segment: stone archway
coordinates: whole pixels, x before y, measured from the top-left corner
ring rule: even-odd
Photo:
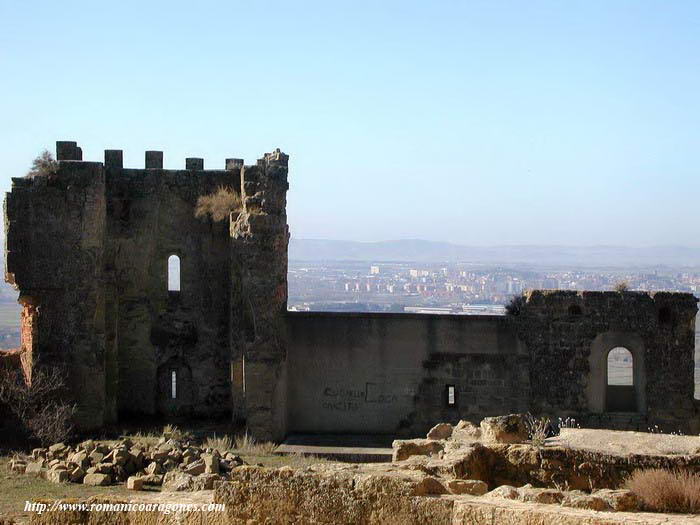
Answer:
[[[613,411],[634,411],[638,413],[646,413],[646,373],[644,355],[645,350],[642,338],[635,333],[610,331],[600,334],[593,341],[589,358],[589,376],[586,394],[589,411],[593,413],[601,413]],[[609,385],[608,372],[608,358],[612,350],[621,347],[630,352],[633,361],[631,390],[614,388],[621,385]],[[608,401],[609,395],[621,396],[627,402],[621,403],[612,400]],[[622,394],[616,390],[625,390]]]
[[[623,347],[615,347],[608,352],[607,357],[606,392],[606,412],[637,412],[637,402],[635,392],[633,368],[634,358],[629,350]]]

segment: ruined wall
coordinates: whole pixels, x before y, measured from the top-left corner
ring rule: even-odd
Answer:
[[[685,432],[697,427],[697,415],[693,400],[694,378],[694,343],[696,299],[692,294],[663,292],[607,292],[533,291],[528,294],[521,312],[513,321],[519,336],[530,350],[530,381],[533,386],[530,403],[533,411],[540,413],[579,414],[585,418],[586,424],[630,428],[636,425],[641,431],[657,423],[668,431],[681,429]],[[610,415],[606,407],[607,353],[616,346],[626,347],[634,357],[634,379],[637,408],[635,415]]]
[[[278,150],[265,155],[255,166],[244,166],[241,177],[244,210],[233,219],[231,224],[232,340],[234,366],[242,360],[245,378],[245,415],[249,431],[259,439],[282,439],[286,433],[286,371],[287,358],[285,326],[284,322],[287,306],[287,255],[289,235],[286,214],[286,201],[288,165],[288,156]]]
[[[164,170],[162,152],[146,151],[144,169],[124,169],[121,150],[106,150],[104,163],[82,161],[82,151],[74,142],[58,142],[57,147],[58,173],[32,178],[13,179],[13,187],[6,200],[6,280],[18,287],[23,308],[22,329],[23,361],[65,365],[70,373],[70,390],[79,406],[79,425],[84,428],[98,427],[126,415],[192,416],[217,417],[235,413],[244,416],[249,407],[254,430],[267,437],[284,433],[283,405],[279,405],[285,369],[283,313],[286,308],[286,267],[288,234],[286,222],[287,156],[277,150],[247,168],[241,159],[226,159],[226,170],[204,170],[203,159],[187,158],[184,170]],[[194,217],[198,197],[214,193],[221,186],[243,197],[244,210],[216,223],[211,217]],[[232,391],[230,378],[250,353],[250,396]],[[179,256],[180,291],[168,291],[168,257]],[[173,373],[176,380],[176,396],[171,395]]]
[[[287,313],[289,432],[391,433],[397,435],[421,435],[437,421],[479,420],[486,416],[526,411],[557,417],[573,416],[583,425],[644,430],[657,423],[667,431],[699,432],[700,419],[693,396],[695,297],[684,293],[531,291],[525,298],[519,316],[460,316],[348,313]],[[619,346],[629,349],[634,359],[634,387],[607,387],[607,357],[610,350]],[[629,395],[636,401],[634,408],[621,412],[607,404],[606,396]],[[454,405],[448,404],[448,386],[454,386]]]
[[[528,355],[503,316],[452,316],[415,314],[315,313],[289,312],[287,316],[288,351],[288,428],[290,432],[308,432],[383,433],[399,435],[418,435],[424,433],[438,421],[460,421],[527,409],[528,389]],[[447,397],[448,385],[455,387],[455,404],[450,406]]]
[[[20,303],[35,309],[32,313],[25,311],[22,320],[22,342],[32,361],[39,366],[61,364],[67,367],[69,392],[79,403],[78,424],[86,428],[101,426],[104,418],[105,381],[104,294],[103,289],[104,235],[106,224],[105,175],[102,163],[79,162],[79,151],[75,147],[67,152],[59,150],[59,165],[57,173],[52,178],[13,179],[13,186],[5,201],[6,255],[6,280],[20,289]]]
[[[220,185],[238,190],[240,171],[218,171],[108,168],[107,172],[109,213],[107,245],[108,261],[107,271],[110,349],[118,364],[110,383],[110,392],[116,392],[116,411],[123,413],[198,415],[222,415],[230,411],[228,376],[230,354],[228,337],[229,325],[229,304],[228,281],[229,243],[228,221],[214,222],[208,218],[195,218],[197,197],[213,193]],[[168,257],[175,254],[180,260],[180,292],[167,292]],[[177,400],[170,397],[170,374],[174,370],[177,374],[180,390]]]

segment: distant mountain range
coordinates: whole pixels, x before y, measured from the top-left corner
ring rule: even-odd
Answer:
[[[689,266],[700,266],[700,248],[677,246],[633,247],[611,246],[590,246],[584,247],[527,245],[479,247],[423,240],[403,240],[372,242],[303,239],[291,238],[288,257],[294,261],[339,261],[452,262],[515,264],[579,267],[584,266],[591,267],[614,266],[618,267]]]

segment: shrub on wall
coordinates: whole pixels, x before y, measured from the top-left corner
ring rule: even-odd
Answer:
[[[525,306],[526,300],[523,295],[515,295],[508,304],[505,305],[506,314],[512,316],[516,316],[520,314]]]
[[[241,197],[228,187],[220,186],[214,193],[199,197],[197,203],[195,210],[195,217],[200,218],[208,216],[215,222],[223,220],[229,216],[231,212],[240,210],[242,207]]]
[[[50,152],[45,149],[41,154],[34,159],[31,168],[26,175],[27,178],[33,178],[39,176],[52,176],[56,174],[58,170],[58,163]]]

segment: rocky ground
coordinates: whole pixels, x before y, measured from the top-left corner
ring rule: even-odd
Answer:
[[[179,501],[177,493],[193,500],[225,504],[226,512],[178,516],[160,516],[158,523],[201,524],[323,523],[372,524],[379,523],[452,524],[492,523],[497,524],[662,524],[700,523],[699,515],[648,513],[643,499],[623,486],[626,476],[637,469],[652,468],[677,469],[700,472],[700,437],[675,436],[582,429],[563,429],[561,434],[535,446],[529,438],[524,418],[519,414],[485,419],[477,426],[465,421],[454,426],[444,423],[435,426],[424,439],[393,441],[393,462],[380,464],[321,463],[273,468],[249,464],[235,454],[166,437],[145,448],[124,440],[107,445],[86,442],[72,448],[61,444],[33,452],[31,461],[14,463],[15,468],[40,475],[62,485],[81,478],[83,485],[106,479],[125,483],[123,492],[132,495],[123,501]],[[100,523],[147,523],[141,514],[116,513]],[[88,517],[62,516],[32,516],[32,523],[60,523],[64,517],[72,523],[88,523]],[[156,487],[163,492],[143,492],[138,489]]]

